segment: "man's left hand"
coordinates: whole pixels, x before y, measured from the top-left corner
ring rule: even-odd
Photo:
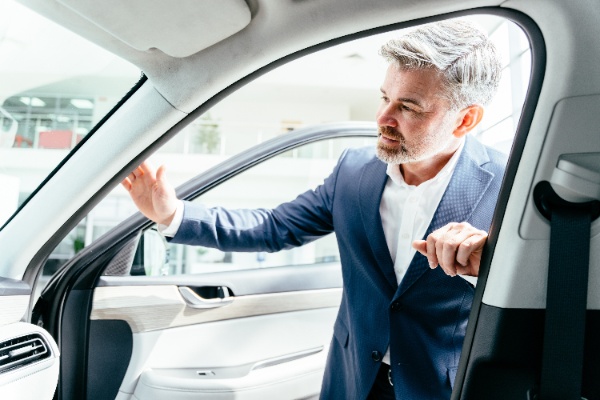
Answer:
[[[450,223],[439,229],[433,232],[424,240],[417,240],[412,243],[413,247],[422,254],[427,257],[429,264],[432,269],[439,265],[447,275],[452,276],[461,275],[478,276],[482,251],[487,238],[487,232],[480,230],[465,222],[460,223]]]

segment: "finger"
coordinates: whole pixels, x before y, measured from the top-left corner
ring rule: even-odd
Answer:
[[[471,276],[476,277],[478,276],[478,270],[479,270],[478,266],[475,268],[470,265],[468,266],[463,266],[459,264],[456,264],[456,267],[457,275]]]
[[[145,160],[140,164],[139,169],[141,171],[149,176],[153,178],[156,178],[156,173],[157,173],[154,167],[149,161]]]
[[[416,250],[421,254],[427,257],[427,242],[424,240],[416,240],[412,242],[412,247]]]
[[[144,174],[143,168],[142,170],[139,166],[133,170],[130,174],[131,175],[133,175],[135,179],[142,177]]]
[[[487,233],[482,231],[474,232],[468,237],[464,239],[457,250],[456,261],[463,266],[468,266],[471,256],[476,253],[480,253],[483,249],[483,245],[484,246],[487,239]],[[479,267],[479,264],[474,267]]]
[[[165,165],[161,165],[156,172],[156,180],[159,182],[164,183],[162,184],[166,183],[166,167]]]
[[[455,223],[450,223],[438,229],[431,234],[428,238],[428,243],[431,248],[428,248],[428,252],[430,252],[430,258],[432,258],[435,263],[440,265],[444,270],[447,274],[451,274],[452,270],[446,271],[447,265],[444,261],[443,257],[444,255],[443,246],[444,242],[444,238],[450,230],[451,231],[454,227]],[[432,245],[429,243],[434,243]]]
[[[156,172],[156,178],[155,182],[153,186],[153,191],[160,196],[169,196],[173,190],[168,181],[166,175],[166,165],[161,165]]]
[[[482,234],[486,235],[486,233],[475,228],[467,223],[458,223],[450,230],[446,234],[442,239],[444,242],[444,246],[442,261],[442,265],[446,271],[449,271],[449,275],[454,276],[457,274],[477,275],[478,263],[475,271],[470,264],[470,260],[472,245],[477,241],[472,241],[472,237]]]
[[[430,268],[436,268],[439,263],[438,250],[437,248],[438,242],[442,236],[448,228],[447,227],[443,227],[433,232],[426,238],[427,246],[427,256]]]
[[[470,229],[463,230],[459,227],[455,226],[444,234],[444,235],[440,240],[438,246],[441,247],[441,252],[440,261],[442,265],[447,267],[450,269],[455,270],[455,264],[457,260],[457,253],[462,243],[474,234],[474,231]],[[459,263],[463,265],[467,264]]]
[[[425,256],[427,257],[430,269],[431,268],[436,268],[438,264],[435,247],[436,242],[436,238],[431,233],[426,239],[426,252]]]
[[[452,239],[446,239],[445,241],[441,239],[436,247],[438,250],[438,256],[440,261],[440,265],[446,273],[450,276],[455,276],[457,273],[455,262],[456,251],[458,246],[454,242]]]
[[[130,179],[126,177],[121,183],[121,184],[127,191],[131,191],[132,185]]]

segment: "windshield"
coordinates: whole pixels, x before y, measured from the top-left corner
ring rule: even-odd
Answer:
[[[0,185],[2,192],[0,199],[0,227],[80,140],[100,121],[135,83],[141,74],[137,68],[95,45],[11,0],[0,1]]]

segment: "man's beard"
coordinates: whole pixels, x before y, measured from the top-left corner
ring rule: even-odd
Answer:
[[[406,146],[406,140],[403,135],[392,128],[388,126],[379,126],[379,135],[385,134],[386,137],[391,138],[398,141],[398,145],[393,147],[389,147],[379,141],[377,142],[376,151],[377,157],[382,161],[389,164],[404,164],[415,160],[414,156]]]

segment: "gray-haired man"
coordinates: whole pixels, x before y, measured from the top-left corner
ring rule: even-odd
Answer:
[[[382,54],[390,63],[381,89],[382,101],[376,117],[380,132],[376,149],[349,150],[343,154],[333,172],[319,187],[271,210],[238,210],[212,209],[177,200],[174,191],[165,179],[163,166],[156,171],[145,162],[123,182],[141,212],[173,233],[172,242],[216,247],[228,251],[242,250],[274,251],[304,244],[333,231],[337,233],[344,283],[344,291],[327,362],[321,399],[442,399],[450,396],[463,341],[474,289],[467,276],[478,276],[480,260],[504,171],[504,158],[466,135],[481,121],[484,103],[489,101],[498,86],[500,71],[498,56],[486,36],[468,22],[453,20],[423,26],[383,46]]]

